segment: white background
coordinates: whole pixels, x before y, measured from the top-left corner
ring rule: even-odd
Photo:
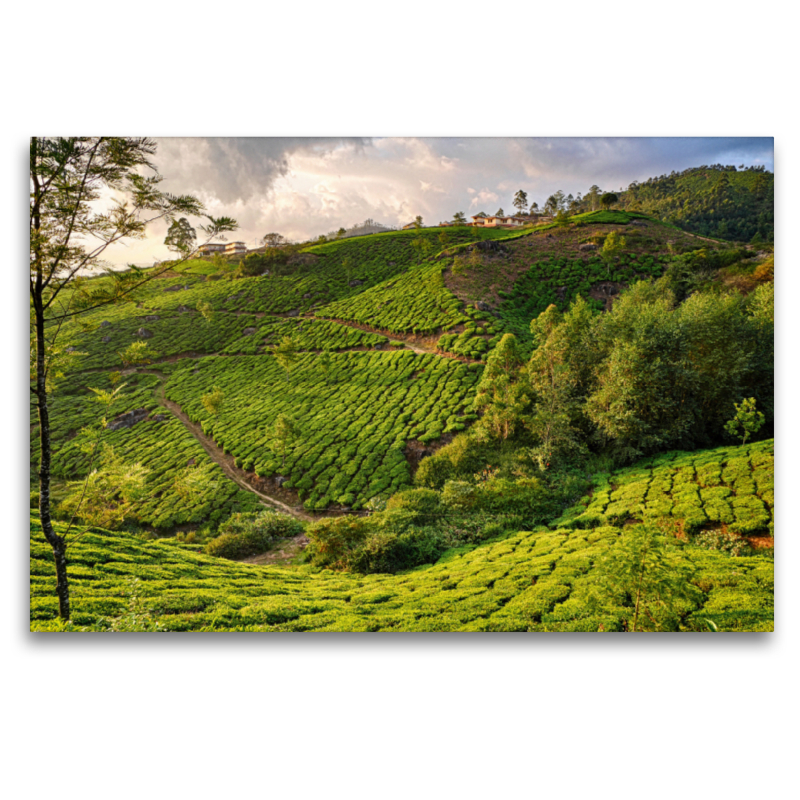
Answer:
[[[785,3],[697,3],[441,4],[305,3],[292,12],[266,4],[134,4],[42,2],[4,9],[3,217],[6,221],[4,340],[3,434],[10,447],[3,461],[2,656],[2,787],[10,798],[80,798],[361,797],[766,798],[797,797],[798,636],[796,498],[796,353],[798,174],[796,28]],[[776,633],[648,637],[557,635],[258,636],[228,635],[81,637],[34,636],[27,632],[27,421],[25,279],[25,158],[29,135],[99,134],[129,135],[775,135],[778,274],[778,557]]]

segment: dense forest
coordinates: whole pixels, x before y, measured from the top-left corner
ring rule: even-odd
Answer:
[[[727,240],[747,242],[772,242],[774,238],[774,175],[762,168],[736,168],[732,166],[714,165],[689,169],[630,185],[625,192],[619,193],[619,203],[622,208],[643,212],[697,234]]]

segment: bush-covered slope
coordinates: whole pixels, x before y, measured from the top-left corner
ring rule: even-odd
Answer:
[[[91,531],[73,545],[71,559],[73,625],[98,629],[227,630],[367,630],[608,631],[630,629],[634,611],[632,597],[617,594],[604,598],[598,570],[606,569],[631,529],[610,526],[605,522],[632,514],[633,495],[642,495],[645,511],[661,511],[662,497],[647,498],[650,490],[678,497],[678,484],[692,471],[685,483],[713,489],[730,481],[738,496],[753,496],[742,487],[749,479],[763,496],[771,473],[771,441],[754,445],[652,459],[608,477],[600,475],[592,494],[578,505],[585,510],[603,490],[611,493],[613,502],[628,506],[604,518],[576,517],[577,507],[554,522],[554,529],[515,533],[487,543],[448,551],[437,564],[398,575],[354,575],[304,567],[286,568],[231,563],[199,554],[195,548],[100,531]],[[672,545],[673,556],[689,576],[689,594],[674,605],[671,616],[658,617],[658,600],[651,601],[654,617],[649,627],[676,626],[682,630],[771,630],[773,625],[773,564],[769,550],[752,555],[733,555],[728,541],[704,533]],[[31,520],[31,627],[35,630],[59,630],[52,555],[35,518]],[[717,498],[700,489],[700,506],[710,521]],[[580,522],[586,529],[565,527]],[[604,477],[610,488],[599,486]]]
[[[594,475],[592,493],[583,498],[552,524],[557,526],[585,528],[608,524],[619,524],[631,519],[672,518],[684,533],[691,534],[711,529],[747,536],[772,536],[774,531],[774,468],[773,439],[749,445],[691,452],[668,452],[640,462],[630,468]]]
[[[701,235],[746,242],[757,236],[763,241],[770,242],[774,237],[774,173],[754,169],[738,170],[730,166],[714,165],[709,167],[699,167],[633,184],[620,196],[621,204],[627,209],[645,212]]]
[[[321,510],[333,502],[358,508],[377,495],[386,495],[410,484],[409,466],[402,451],[410,439],[429,441],[465,426],[480,368],[432,355],[421,355],[405,351],[381,353],[353,352],[333,355],[327,370],[318,356],[305,354],[287,376],[274,359],[262,357],[216,358],[181,363],[174,369],[166,386],[167,397],[181,405],[194,422],[202,422],[207,432],[245,467],[265,477],[280,473],[291,478],[287,488],[297,488],[308,509]],[[299,434],[287,447],[285,464],[271,432],[275,420],[281,412],[295,418]],[[225,408],[213,420],[201,404],[201,396],[216,385],[225,392]]]

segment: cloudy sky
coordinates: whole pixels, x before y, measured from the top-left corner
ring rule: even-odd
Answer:
[[[541,206],[549,195],[560,188],[567,194],[585,193],[593,183],[605,190],[619,190],[632,182],[702,164],[763,165],[774,171],[773,138],[702,138],[160,138],[155,162],[164,179],[163,190],[198,195],[211,215],[230,215],[239,222],[239,232],[228,237],[252,245],[267,232],[278,232],[295,241],[316,236],[372,218],[388,226],[401,226],[420,214],[429,226],[451,218],[455,211],[495,213],[500,207],[511,213],[513,194],[522,187]],[[110,262],[147,264],[170,255],[163,243],[167,227],[154,225],[145,240],[118,247],[109,257]]]

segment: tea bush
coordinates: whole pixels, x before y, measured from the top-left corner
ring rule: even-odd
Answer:
[[[384,282],[350,299],[342,300],[326,306],[316,313],[320,316],[356,322],[396,333],[431,333],[437,330],[451,328],[460,323],[469,322],[469,318],[461,310],[462,303],[444,286],[441,263],[411,269],[400,276]]]
[[[122,413],[141,408],[150,414],[132,427],[103,431],[102,436],[127,463],[140,462],[148,471],[145,481],[147,490],[145,499],[136,506],[136,514],[139,522],[165,532],[176,525],[208,523],[217,524],[234,512],[254,510],[261,507],[254,495],[241,489],[227,478],[220,467],[212,461],[191,433],[167,411],[157,406],[152,390],[159,381],[154,375],[127,375],[127,384],[112,412],[112,419]],[[99,424],[102,409],[90,400],[91,394],[83,384],[107,389],[111,385],[106,374],[74,376],[64,381],[52,402],[53,478],[75,480],[85,475],[89,467],[90,455],[81,448],[90,441],[86,427]],[[194,472],[193,491],[186,497],[179,496],[175,481],[189,468]],[[33,441],[32,459],[38,455]]]

